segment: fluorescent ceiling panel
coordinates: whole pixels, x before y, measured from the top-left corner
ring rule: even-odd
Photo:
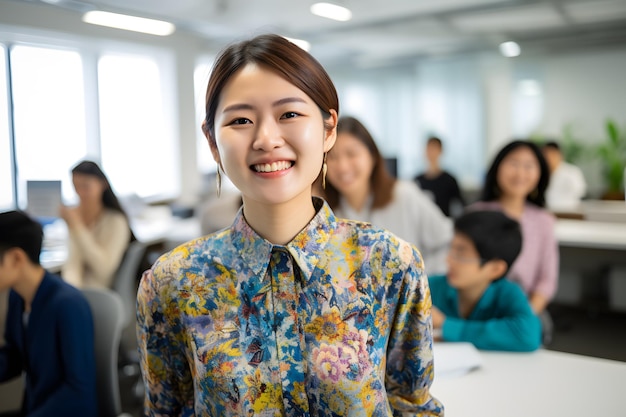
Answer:
[[[175,26],[171,23],[164,21],[108,12],[95,10],[87,12],[83,16],[83,21],[87,23],[115,28],[161,36],[166,36],[172,34],[175,30]]]
[[[479,13],[474,13],[457,17],[450,19],[452,24],[459,29],[471,32],[512,31],[517,32],[532,31],[538,29],[544,29],[554,27],[559,27],[565,25],[565,21],[559,12],[549,4],[540,4],[536,5],[512,8]]]
[[[579,3],[563,4],[565,11],[572,21],[579,23],[589,23],[601,21],[608,21],[626,18],[626,1],[608,0],[603,1],[599,1]]]

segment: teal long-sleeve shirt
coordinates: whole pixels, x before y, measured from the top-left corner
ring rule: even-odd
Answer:
[[[489,350],[516,351],[532,351],[537,349],[541,342],[541,325],[539,319],[532,310],[524,293],[518,285],[505,279],[497,280],[489,285],[467,319],[461,317],[458,308],[458,297],[457,290],[449,285],[445,276],[434,276],[429,278],[432,302],[446,317],[442,330],[442,337],[444,341],[459,342],[469,342],[475,345],[478,349]]]

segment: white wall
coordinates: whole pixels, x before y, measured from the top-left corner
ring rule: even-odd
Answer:
[[[622,125],[626,124],[626,45],[621,49],[606,50],[573,54],[567,54],[545,57],[543,63],[545,77],[546,107],[540,130],[549,134],[558,134],[566,123],[573,123],[574,130],[582,139],[594,141],[605,137],[604,122],[607,118],[612,118]]]
[[[615,120],[622,129],[626,129],[626,46],[617,48],[525,58],[514,63],[513,68],[533,68],[534,77],[542,84],[543,98],[541,116],[533,130],[538,136],[560,138],[566,126],[570,126],[573,137],[580,142],[587,144],[596,144],[606,139],[605,123],[608,118]],[[601,195],[604,187],[598,161],[591,158],[579,162],[586,176],[591,196]],[[520,70],[517,75],[511,77],[519,79],[527,75],[520,76]]]

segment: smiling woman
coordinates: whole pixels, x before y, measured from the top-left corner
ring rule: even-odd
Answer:
[[[389,416],[396,412],[436,417],[444,412],[441,404],[428,393],[433,377],[430,293],[418,250],[388,232],[368,225],[336,218],[324,200],[312,196],[312,183],[325,170],[325,156],[335,143],[339,104],[334,86],[326,72],[312,56],[278,35],[264,35],[227,47],[217,59],[207,87],[206,116],[202,126],[220,174],[225,173],[242,193],[243,206],[229,228],[187,243],[162,256],[142,278],[138,296],[138,333],[142,368],[146,389],[146,415],[292,416],[353,415]]]

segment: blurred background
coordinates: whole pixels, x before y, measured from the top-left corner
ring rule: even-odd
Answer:
[[[589,197],[601,197],[609,186],[597,148],[608,140],[607,121],[614,121],[623,140],[626,123],[626,0],[471,0],[339,1],[352,12],[349,20],[340,21],[315,15],[310,10],[313,1],[247,0],[116,0],[94,1],[54,0],[0,0],[0,208],[25,205],[26,180],[63,179],[64,200],[75,200],[69,179],[69,167],[86,156],[101,163],[119,195],[136,195],[147,201],[172,200],[192,205],[214,185],[205,178],[216,170],[200,128],[206,82],[215,53],[228,42],[269,31],[310,43],[307,48],[328,69],[340,93],[341,114],[359,117],[373,133],[386,158],[396,158],[397,175],[409,179],[425,168],[424,146],[427,135],[436,134],[444,141],[443,167],[457,177],[464,191],[470,194],[479,188],[493,152],[512,138],[556,139],[564,145],[567,158],[582,167],[589,185]],[[84,23],[84,13],[97,10],[158,19],[174,24],[175,32],[165,37]]]

